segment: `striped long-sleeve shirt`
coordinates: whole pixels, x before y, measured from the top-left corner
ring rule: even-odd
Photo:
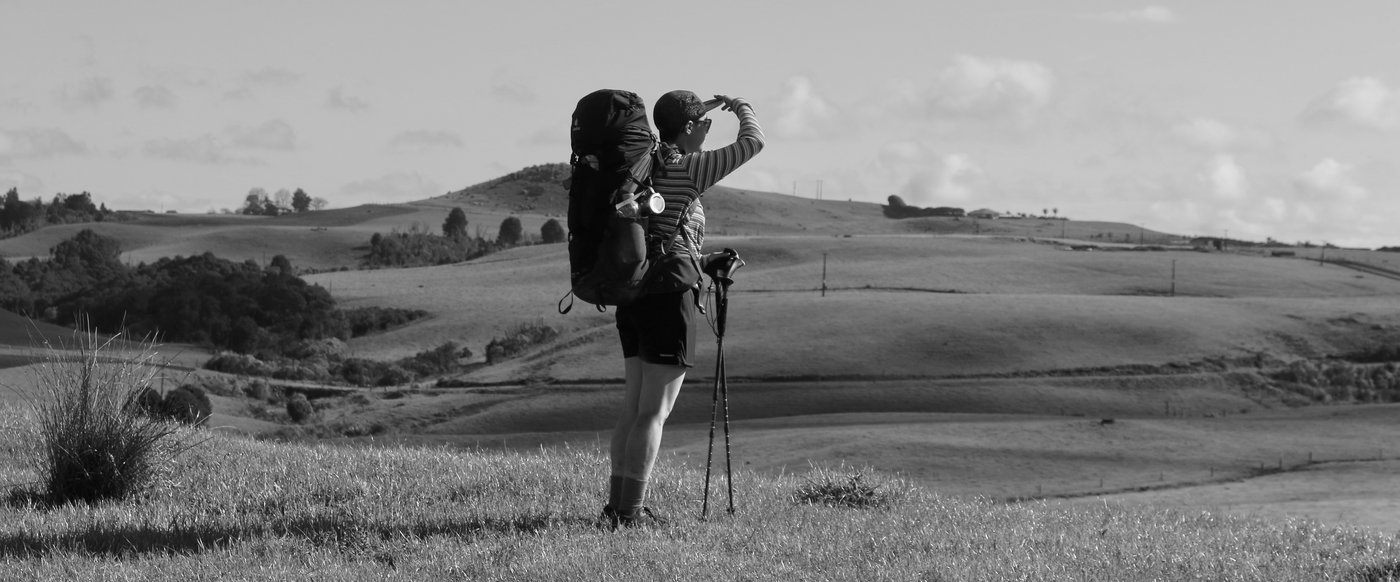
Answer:
[[[708,189],[761,151],[764,145],[764,135],[756,119],[752,106],[741,100],[737,100],[735,111],[739,119],[739,128],[736,141],[720,149],[674,155],[664,160],[660,168],[655,169],[652,178],[652,186],[666,201],[665,210],[650,220],[649,234],[665,241],[675,233],[686,207],[695,199],[695,206],[686,225],[689,246],[684,235],[675,238],[667,254],[679,254],[688,251],[698,258],[704,238],[705,216],[700,198]]]

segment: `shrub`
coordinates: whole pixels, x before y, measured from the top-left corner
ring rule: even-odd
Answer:
[[[424,351],[399,361],[398,365],[419,376],[428,376],[456,372],[460,367],[460,359],[470,358],[472,354],[471,350],[456,343],[450,341],[432,349]]]
[[[311,381],[323,381],[329,379],[329,373],[326,365],[314,361],[310,363],[302,363],[290,362],[280,365],[272,372],[271,377],[284,380]]]
[[[385,364],[378,362],[361,358],[348,358],[339,364],[334,371],[335,375],[356,386],[375,386],[382,375]]]
[[[430,314],[423,310],[413,310],[397,308],[386,308],[374,306],[349,310],[344,312],[350,331],[351,337],[358,337],[400,326],[425,317]],[[345,347],[341,343],[339,355],[343,356]]]
[[[496,337],[486,346],[486,356],[488,364],[494,364],[518,355],[532,346],[548,342],[558,337],[558,331],[543,323],[542,318],[533,322],[522,324],[508,330],[504,337]]]
[[[549,244],[567,242],[567,232],[557,219],[551,218],[542,225],[541,230],[541,237],[544,243]]]
[[[891,506],[891,491],[881,491],[882,484],[871,484],[861,472],[843,476],[840,472],[826,469],[816,469],[814,474],[795,490],[792,496],[795,503],[864,509],[885,509]]]
[[[183,423],[192,425],[201,423],[212,414],[212,405],[205,391],[200,387],[190,384],[186,384],[166,394],[164,399],[163,408],[164,414],[169,418]]]
[[[347,347],[344,342],[337,338],[322,338],[324,339],[304,340],[294,344],[284,353],[288,357],[300,360],[315,360],[323,362],[338,360],[344,357],[347,352]],[[353,330],[355,326],[355,314],[364,311],[363,309],[346,312],[347,321],[351,326],[353,335],[364,335],[364,333],[355,334]]]
[[[402,367],[396,364],[385,365],[382,373],[375,382],[375,386],[392,386],[410,383],[415,379],[414,374],[406,370]]]
[[[245,389],[245,394],[249,397],[257,400],[264,401],[270,400],[271,392],[269,384],[264,380],[259,379],[251,382]]]
[[[508,216],[501,223],[498,232],[497,243],[504,246],[510,246],[515,245],[521,242],[524,233],[522,224],[518,217]]]
[[[290,397],[287,402],[286,408],[288,415],[293,422],[297,423],[301,423],[309,419],[314,413],[314,409],[311,403],[303,393],[297,392]]]
[[[147,387],[141,389],[136,396],[130,403],[129,410],[152,417],[159,418],[163,413],[163,398],[156,390]]]
[[[253,356],[228,352],[220,352],[205,363],[204,367],[210,370],[232,374],[251,376],[269,376],[272,372],[272,367]]]
[[[34,461],[46,497],[54,503],[124,499],[153,485],[169,462],[180,451],[176,436],[176,425],[139,412],[150,401],[151,385],[163,369],[152,342],[145,341],[136,346],[126,346],[120,334],[104,340],[91,331],[74,333],[74,346],[66,350],[49,346],[45,361],[33,371],[40,393],[31,401],[38,423],[39,439],[38,456]]]

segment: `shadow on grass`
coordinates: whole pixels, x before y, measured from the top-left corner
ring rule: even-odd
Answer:
[[[1362,567],[1357,569],[1355,573],[1357,579],[1364,582],[1400,582],[1400,559],[1387,563]]]
[[[421,540],[432,537],[453,536],[470,540],[499,535],[529,535],[553,529],[591,524],[592,519],[541,514],[504,518],[445,519],[428,523],[383,525],[363,522],[351,516],[316,517],[268,521],[254,521],[238,524],[203,524],[191,527],[178,524],[162,525],[135,525],[110,528],[97,524],[84,531],[49,534],[23,531],[0,536],[0,559],[20,559],[45,555],[57,551],[119,556],[153,553],[171,553],[190,554],[226,547],[235,542],[272,537],[301,538],[317,546],[331,548],[347,553],[375,553],[375,549],[397,540]]]

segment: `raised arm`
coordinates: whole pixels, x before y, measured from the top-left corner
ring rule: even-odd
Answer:
[[[724,96],[715,96],[725,101],[724,109],[733,111],[739,120],[739,131],[735,142],[720,149],[701,152],[696,156],[692,170],[697,189],[702,193],[756,155],[764,147],[764,135],[758,123],[752,106],[741,98],[731,98]]]

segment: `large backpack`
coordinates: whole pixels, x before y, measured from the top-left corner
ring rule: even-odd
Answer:
[[[599,307],[628,305],[644,293],[647,273],[653,261],[648,258],[646,239],[647,217],[621,210],[641,192],[648,191],[656,141],[648,122],[645,102],[635,94],[627,91],[606,89],[593,92],[579,100],[573,115],[571,128],[572,172],[569,186],[568,229],[572,295]],[[572,306],[565,307],[561,298],[560,313],[567,313]]]

